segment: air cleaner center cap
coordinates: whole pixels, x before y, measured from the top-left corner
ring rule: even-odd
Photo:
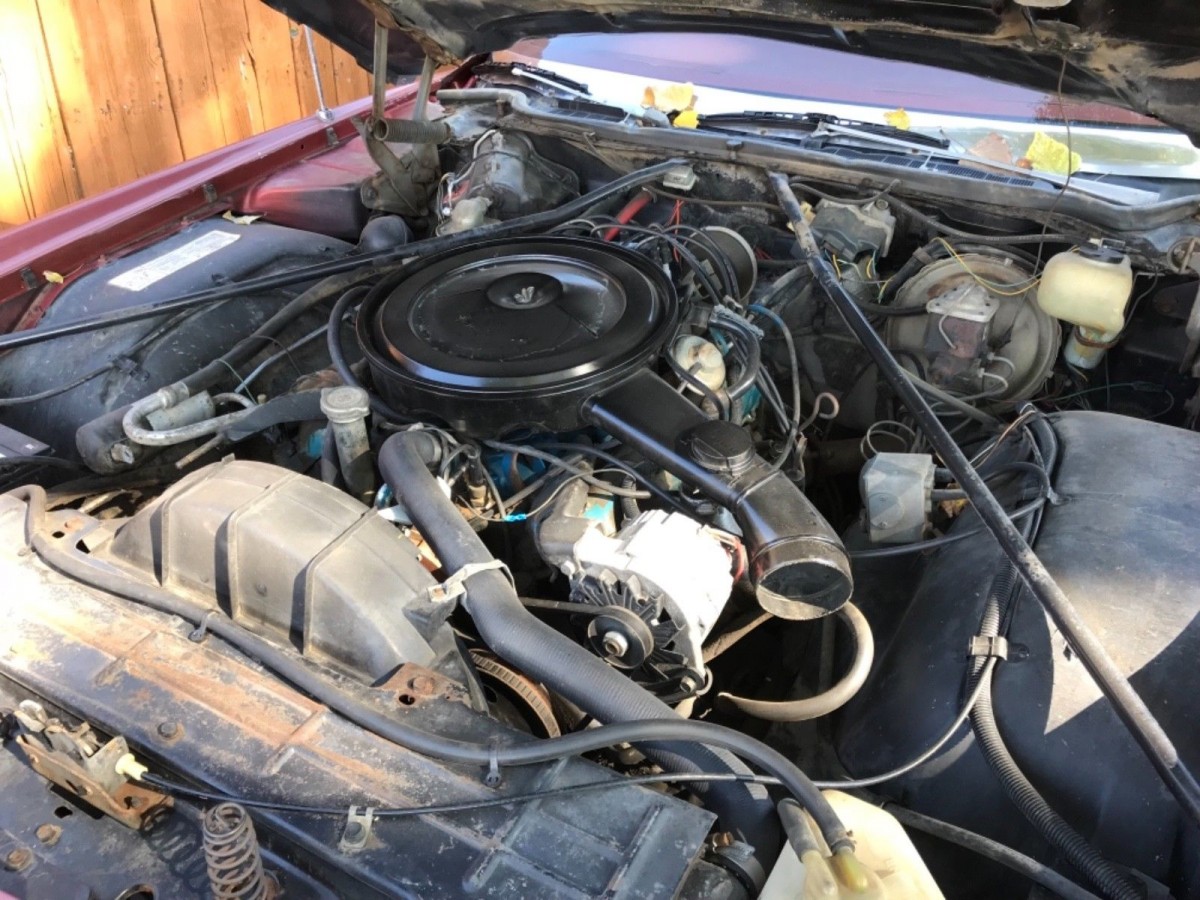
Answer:
[[[531,272],[509,274],[496,280],[487,289],[486,293],[489,300],[498,306],[508,309],[533,309],[545,306],[554,302],[562,296],[563,288],[559,280],[545,273]]]

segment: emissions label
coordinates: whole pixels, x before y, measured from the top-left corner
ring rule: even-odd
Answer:
[[[237,241],[241,236],[222,231],[214,231],[197,238],[155,259],[120,274],[109,281],[109,285],[132,291],[141,291],[168,276],[204,258]]]

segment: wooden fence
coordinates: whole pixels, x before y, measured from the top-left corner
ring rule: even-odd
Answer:
[[[319,104],[304,29],[257,0],[0,0],[0,226],[19,223],[58,207],[315,112]],[[326,102],[331,107],[369,94],[369,77],[348,55],[312,35]]]

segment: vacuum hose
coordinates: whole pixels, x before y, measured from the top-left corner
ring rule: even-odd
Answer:
[[[847,602],[837,613],[850,629],[855,640],[855,654],[851,666],[840,680],[827,690],[815,696],[796,700],[774,701],[761,700],[724,693],[718,695],[718,703],[738,710],[753,717],[776,722],[797,722],[810,720],[830,714],[843,706],[856,695],[867,679],[874,656],[874,643],[869,624],[861,612],[854,604]]]

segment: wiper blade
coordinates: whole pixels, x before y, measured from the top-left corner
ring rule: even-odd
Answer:
[[[1160,197],[1158,193],[1106,182],[1092,183],[1088,178],[1067,176],[1051,172],[1027,169],[974,155],[968,150],[952,150],[950,141],[889,126],[842,119],[828,114],[801,114],[782,112],[748,112],[726,113],[700,117],[700,126],[714,130],[739,131],[745,134],[745,126],[803,132],[803,147],[818,150],[852,147],[885,151],[889,148],[901,151],[926,153],[930,165],[940,160],[972,165],[981,171],[1002,172],[1012,177],[1043,182],[1061,190],[1068,189],[1079,193],[1133,206],[1152,202]]]
[[[844,119],[828,114],[763,111],[744,111],[699,116],[699,127],[719,130],[730,129],[740,126],[747,126],[800,132],[816,140],[858,136],[886,138],[933,150],[946,150],[951,146],[949,141],[887,125]]]
[[[656,110],[600,100],[594,97],[587,85],[552,71],[517,62],[508,63],[488,62],[476,66],[474,70],[477,75],[513,79],[521,87],[529,86],[530,90],[552,101],[564,111],[619,118],[632,117],[654,126],[669,126],[670,122],[664,115]]]
[[[488,62],[477,65],[473,71],[478,75],[507,75],[521,80],[525,80],[556,89],[574,97],[587,97],[591,95],[588,85],[566,77],[552,71],[517,62],[508,63]]]

